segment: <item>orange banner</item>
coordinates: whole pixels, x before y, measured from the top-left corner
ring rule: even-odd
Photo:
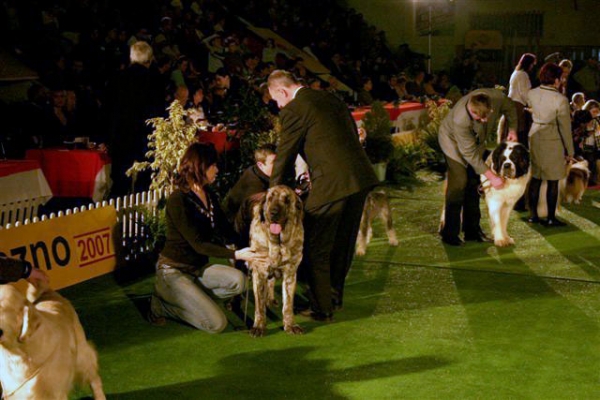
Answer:
[[[116,212],[114,207],[109,206],[61,217],[8,229],[0,230],[0,253],[10,257],[27,260],[35,267],[45,271],[50,278],[50,284],[53,289],[60,289],[105,274],[114,270],[116,266],[116,259],[113,232],[116,222]]]

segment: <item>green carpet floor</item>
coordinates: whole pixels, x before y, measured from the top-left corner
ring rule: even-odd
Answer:
[[[379,222],[365,258],[356,259],[349,277],[344,310],[335,315],[335,322],[323,325],[299,316],[298,321],[307,330],[304,336],[289,336],[281,330],[280,311],[274,310],[266,337],[255,339],[233,328],[243,323],[231,313],[232,325],[222,334],[210,335],[169,320],[165,327],[151,327],[137,310],[151,292],[153,276],[149,273],[125,282],[109,275],[61,291],[75,304],[85,329],[98,350],[105,390],[109,399],[541,399],[600,399],[600,210],[592,204],[600,199],[598,191],[588,191],[582,204],[564,207],[561,215],[569,227],[551,229],[530,226],[521,220],[526,214],[513,212],[509,231],[518,243],[512,248],[498,249],[491,245],[469,243],[460,249],[443,246],[436,235],[441,207],[441,183],[433,180],[411,190],[391,190],[399,247],[389,247]],[[484,228],[488,231],[486,210]]]

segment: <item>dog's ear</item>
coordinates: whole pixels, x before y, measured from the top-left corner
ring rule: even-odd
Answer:
[[[525,146],[521,145],[516,145],[513,149],[511,156],[511,158],[515,165],[517,169],[517,176],[519,177],[524,175],[528,172],[530,164],[530,157],[529,152]]]
[[[499,171],[499,167],[501,166],[501,162],[500,159],[506,148],[506,143],[504,142],[495,148],[492,154],[492,162],[491,169],[496,173],[500,172]]]
[[[265,223],[266,222],[265,211],[265,206],[267,202],[267,193],[265,193],[260,199],[260,200],[257,205],[258,214],[259,219],[261,223]]]
[[[18,340],[20,342],[24,342],[34,333],[37,328],[39,324],[38,317],[34,305],[28,302],[23,309],[23,315],[21,331]]]

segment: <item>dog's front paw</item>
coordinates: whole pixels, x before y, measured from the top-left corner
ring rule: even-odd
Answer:
[[[505,237],[507,238],[499,238],[494,240],[494,245],[497,247],[508,247],[515,244],[514,239],[510,237]]]
[[[355,253],[356,256],[364,256],[366,253],[366,249],[361,247],[357,247]]]
[[[397,238],[390,238],[388,241],[389,245],[392,246],[398,246],[399,242],[398,242]]]
[[[249,334],[250,336],[255,337],[261,337],[265,336],[266,330],[265,328],[259,327],[254,327],[250,329]]]
[[[285,332],[291,335],[300,335],[304,333],[304,329],[298,325],[292,325],[290,326],[285,326],[284,329]]]

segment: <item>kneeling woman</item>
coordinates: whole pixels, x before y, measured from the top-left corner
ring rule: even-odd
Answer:
[[[208,186],[215,181],[218,171],[217,164],[217,153],[212,145],[193,143],[186,151],[181,161],[176,182],[177,189],[168,197],[166,208],[166,242],[157,262],[156,279],[149,317],[152,323],[161,324],[166,317],[183,321],[198,329],[213,333],[221,332],[227,325],[227,319],[221,307],[212,299],[211,295],[224,299],[240,294],[245,288],[245,275],[233,267],[209,263],[209,257],[250,261],[267,257],[256,253],[247,248],[236,251],[227,248],[225,244],[232,243],[235,236],[224,215],[214,194],[210,190]]]

